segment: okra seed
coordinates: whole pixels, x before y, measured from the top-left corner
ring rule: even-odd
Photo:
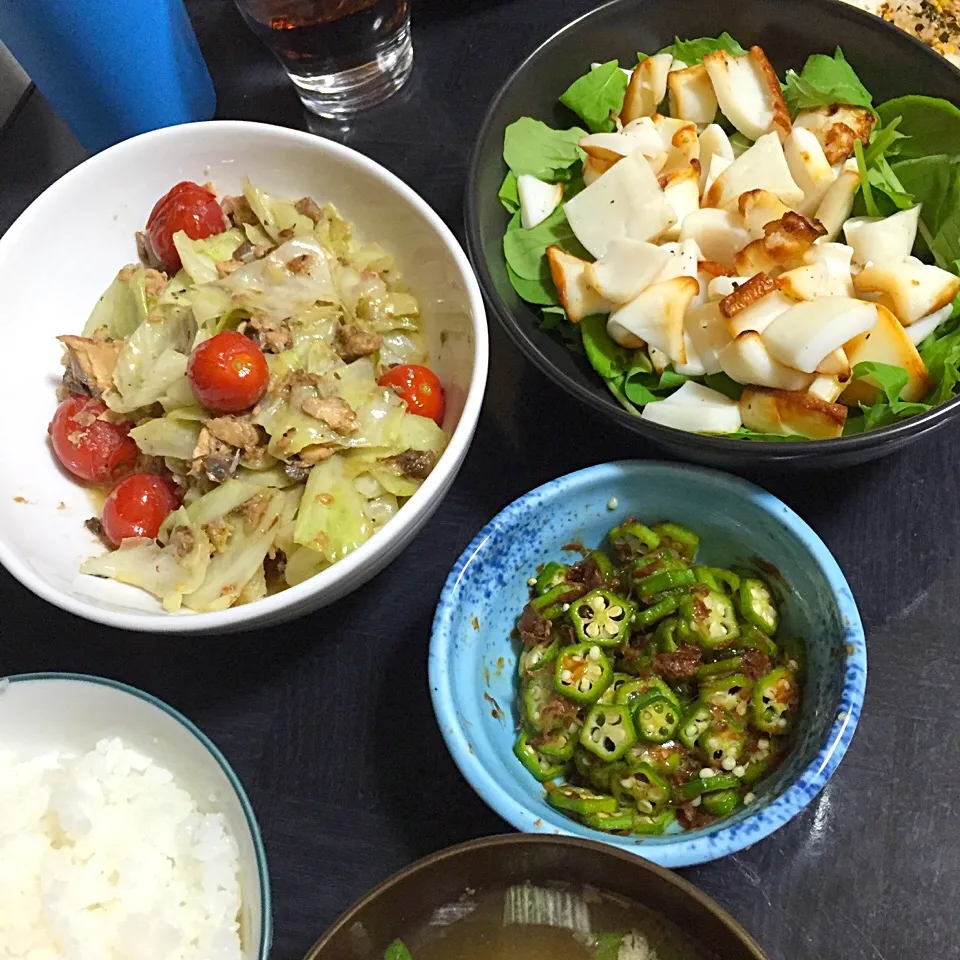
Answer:
[[[640,812],[647,814],[652,814],[654,809],[653,804],[650,802],[645,800],[637,801],[637,807]]]
[[[700,806],[702,800],[702,796],[696,796],[691,803],[691,806],[696,807]]]
[[[599,661],[601,654],[600,647],[595,645],[590,648],[589,653],[589,658],[595,661]]]
[[[569,682],[572,678],[572,672],[566,669],[561,671],[561,681],[565,682]]]
[[[629,789],[633,788],[636,784],[636,779],[633,777],[629,777],[621,780],[621,784],[624,788]]]
[[[736,710],[737,714],[741,716],[745,715],[747,711],[747,707],[745,703],[742,702],[737,705]]]
[[[730,756],[724,758],[721,765],[724,770],[729,771],[733,770],[736,765],[736,760],[732,757],[728,757]]]
[[[769,740],[765,739],[759,739],[757,743],[757,747],[762,750],[765,750],[769,748],[770,744]]]
[[[745,773],[745,766],[741,765],[734,766],[732,771],[735,776],[739,777],[743,777]]]
[[[612,511],[616,509],[619,505],[619,500],[615,497],[611,497],[607,502],[607,509]]]
[[[754,793],[750,792],[743,797],[743,804],[747,805],[751,804],[756,799]]]
[[[561,608],[563,612],[567,612],[570,608],[570,604],[568,603],[564,603]]]
[[[716,775],[716,771],[714,769],[707,767],[700,769],[699,775],[701,779],[708,779]]]
[[[528,586],[535,586],[537,581],[535,577],[530,577],[527,581]]]

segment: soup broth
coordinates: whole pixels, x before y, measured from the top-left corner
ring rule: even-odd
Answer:
[[[714,955],[695,945],[678,927],[655,912],[631,900],[591,888],[568,885],[537,886],[528,884],[466,891],[457,902],[444,905],[406,932],[403,938],[412,960],[716,960]]]

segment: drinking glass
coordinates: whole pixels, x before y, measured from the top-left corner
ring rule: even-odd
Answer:
[[[384,101],[405,83],[412,69],[413,51],[410,33],[409,0],[236,0],[239,10],[252,30],[278,58],[291,78],[305,106],[318,115],[330,118],[341,118]]]

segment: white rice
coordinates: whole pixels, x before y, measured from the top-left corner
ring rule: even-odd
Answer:
[[[199,812],[194,799],[175,782],[170,772],[111,738],[83,757],[56,752],[27,758],[0,749],[0,958],[23,960],[241,960],[238,918],[240,902],[238,847],[221,814]]]

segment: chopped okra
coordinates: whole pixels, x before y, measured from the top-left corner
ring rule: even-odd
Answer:
[[[608,533],[609,550],[591,550],[574,565],[551,559],[529,577],[529,602],[517,624],[523,646],[518,657],[519,707],[523,729],[513,751],[531,775],[548,786],[547,799],[552,807],[598,831],[644,836],[700,827],[730,815],[762,796],[763,782],[784,758],[802,698],[803,645],[782,626],[777,596],[763,577],[751,569],[711,565],[713,544],[703,543],[695,532],[670,522],[647,524],[630,517]]]

